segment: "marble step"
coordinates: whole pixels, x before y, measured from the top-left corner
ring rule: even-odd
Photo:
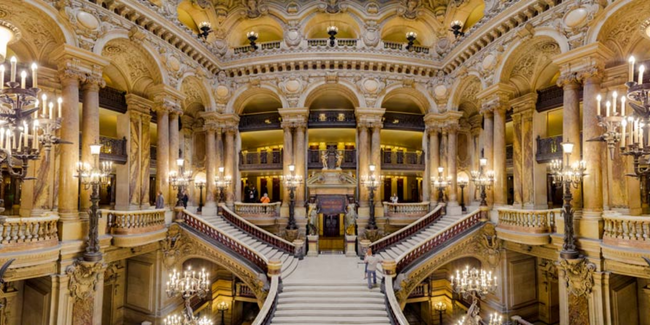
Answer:
[[[383,306],[384,300],[383,296],[366,297],[362,298],[358,297],[347,297],[343,296],[333,297],[324,297],[302,296],[297,296],[295,297],[285,297],[279,298],[278,302],[278,306],[286,304],[299,304],[303,303],[308,304],[340,304],[348,306],[355,306],[358,304],[379,304]]]
[[[384,310],[360,309],[360,308],[348,310],[334,309],[321,309],[319,305],[313,305],[307,309],[301,310],[283,310],[278,307],[274,315],[274,319],[284,317],[282,316],[299,317],[305,316],[314,317],[343,317],[347,318],[366,317],[386,317],[386,311]]]
[[[374,303],[363,303],[357,302],[351,303],[352,301],[341,302],[337,303],[323,302],[319,301],[317,302],[290,302],[282,301],[277,308],[278,311],[310,310],[314,308],[322,310],[379,310],[385,313],[385,306],[382,300]]]
[[[370,324],[374,323],[381,324],[390,324],[389,316],[361,317],[355,317],[353,318],[345,316],[342,317],[332,316],[326,317],[318,317],[318,322],[322,324]],[[272,324],[307,324],[314,325],[314,317],[308,316],[285,316],[279,317],[277,316],[272,319]]]
[[[379,297],[383,300],[384,296],[379,290],[377,286],[371,290],[367,289],[366,288],[366,292],[353,291],[347,292],[312,292],[308,293],[304,292],[289,292],[285,291],[279,294],[279,298],[293,298],[300,297],[304,298],[311,297],[332,298],[336,299],[344,297],[367,298]]]

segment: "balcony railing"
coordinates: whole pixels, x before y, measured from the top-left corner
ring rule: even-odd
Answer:
[[[38,249],[55,246],[59,244],[58,231],[57,225],[59,217],[55,215],[53,216],[20,218],[22,217],[0,217],[0,252],[8,252],[25,250]]]
[[[428,283],[419,283],[413,290],[409,295],[409,299],[426,297],[429,295],[428,288],[429,287]]]
[[[234,54],[249,53],[249,52],[262,51],[266,51],[271,50],[280,49],[281,45],[281,41],[271,41],[269,42],[257,43],[259,49],[255,50],[249,45],[234,48]]]
[[[281,117],[279,113],[262,113],[260,114],[253,114],[243,115],[240,117],[239,128],[240,132],[252,131],[267,130],[280,130]]]
[[[603,243],[617,248],[628,248],[635,249],[650,250],[650,217],[644,216],[624,216],[608,214],[603,214],[604,226]]]
[[[546,163],[552,160],[557,159],[562,159],[562,153],[563,153],[561,144],[562,140],[562,135],[552,137],[542,138],[538,136],[536,140],[537,142],[536,161],[539,163]]]
[[[308,169],[322,169],[323,165],[321,157],[323,151],[316,149],[308,149]],[[356,169],[356,149],[344,149],[343,152],[343,159],[341,163],[341,169]]]
[[[382,164],[381,168],[384,170],[425,170],[425,158],[422,152],[393,151],[386,150],[382,150]]]
[[[556,217],[561,214],[562,209],[540,210],[534,210],[512,209],[504,208],[498,210],[498,218],[497,231],[500,237],[506,240],[532,245],[542,245],[550,242],[550,234],[556,232]]]
[[[506,148],[506,166],[508,167],[512,167],[513,165],[513,145],[507,145]]]
[[[259,152],[240,152],[239,167],[240,170],[275,170],[283,168],[283,160],[282,151],[278,150],[270,151],[266,151],[264,150]]]
[[[107,137],[100,137],[100,143],[102,146],[100,154],[100,159],[105,160],[112,161],[119,164],[126,164],[128,156],[127,149],[127,142],[126,138],[118,139],[111,138]]]
[[[126,92],[118,90],[113,88],[108,87],[104,87],[99,89],[99,101],[100,107],[121,113],[126,113],[128,107],[127,104],[125,94],[126,96]],[[84,99],[80,96],[80,102]]]
[[[328,111],[310,111],[308,119],[308,128],[356,128],[356,118],[353,111],[349,110],[330,110]]]
[[[308,39],[307,41],[308,47],[330,47],[330,40],[326,38],[322,39]],[[358,39],[336,39],[335,42],[334,47],[356,47]]]
[[[397,226],[402,226],[410,224],[414,221],[422,217],[428,213],[430,205],[429,202],[407,203],[397,203],[383,202],[385,216],[387,217],[387,221],[390,225]]]
[[[280,208],[281,202],[269,203],[270,204],[258,203],[249,203],[235,202],[235,213],[241,217],[258,226],[270,226],[276,224],[280,215]]]
[[[127,235],[148,233],[163,229],[165,226],[165,209],[158,209],[156,210],[126,211],[104,210],[99,211],[101,216],[107,218],[107,233],[119,235]]]
[[[384,46],[384,49],[391,50],[397,50],[399,51],[404,50],[406,51],[407,44],[405,43],[387,41],[383,41]],[[415,46],[415,44],[412,48],[412,52],[419,53],[428,54],[429,52],[429,48],[421,46]]]
[[[385,129],[408,130],[413,131],[418,131],[422,132],[425,128],[424,119],[424,115],[414,114],[408,114],[388,112],[384,114],[383,121],[384,122],[383,127]]]
[[[236,285],[236,292],[235,292],[237,297],[256,298],[255,294],[254,293],[250,288],[250,287],[243,283],[239,282]]]

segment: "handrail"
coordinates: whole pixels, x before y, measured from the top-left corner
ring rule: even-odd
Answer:
[[[271,283],[269,291],[266,299],[262,307],[251,325],[265,325],[270,324],[275,312],[277,306],[279,290],[280,275],[275,275],[271,277]]]
[[[500,208],[498,211],[498,222],[497,227],[504,229],[530,233],[552,233],[555,223],[555,217],[561,213],[562,209],[534,210],[527,210],[507,208]]]
[[[388,216],[400,216],[400,214],[407,215],[412,214],[426,215],[429,211],[430,202],[426,201],[427,202],[403,203],[395,203],[383,201],[383,205]]]
[[[398,243],[407,238],[427,227],[432,223],[439,219],[442,215],[442,205],[438,205],[435,209],[411,224],[387,236],[380,239],[369,246],[375,254],[380,252],[392,245]]]
[[[388,313],[391,320],[391,324],[402,325],[408,325],[409,323],[403,313],[399,303],[395,296],[393,285],[393,280],[391,276],[384,276],[385,298],[385,302]]]
[[[42,217],[30,217],[26,218],[18,217],[0,217],[0,243],[4,247],[0,247],[0,251],[11,251],[23,249],[34,249],[57,245],[59,241],[57,224],[59,219],[59,215],[51,215]]]
[[[116,234],[131,234],[144,233],[163,229],[165,225],[165,209],[146,210],[134,211],[121,211],[101,209],[99,212],[101,216],[106,216],[107,220],[107,233]]]
[[[185,225],[205,235],[223,245],[261,269],[266,274],[268,271],[268,259],[263,254],[259,253],[248,245],[208,223],[203,220],[204,219],[184,209],[181,211]]]
[[[623,247],[650,248],[650,217],[644,216],[622,216],[617,213],[607,213],[603,215],[604,224],[603,243],[610,245]]]
[[[396,274],[400,273],[408,267],[411,263],[416,261],[425,254],[429,252],[433,249],[445,243],[450,239],[453,238],[469,229],[479,223],[483,211],[479,209],[446,227],[439,232],[435,233],[425,240],[399,255],[395,260],[397,265],[396,270]]]
[[[533,325],[535,324],[526,321],[521,318],[520,316],[516,315],[517,316],[512,316],[511,319],[514,323],[514,324],[525,325]]]
[[[279,213],[281,202],[267,203],[254,203],[234,202],[235,209],[235,213],[240,216],[261,217],[279,217]]]
[[[257,239],[290,255],[296,254],[296,248],[294,244],[263,229],[253,224],[239,216],[229,209],[223,203],[219,205],[223,217],[230,222],[236,227]]]

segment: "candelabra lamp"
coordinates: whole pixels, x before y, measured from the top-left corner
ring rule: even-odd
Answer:
[[[197,325],[211,324],[213,323],[206,318],[199,320],[196,316],[195,318],[191,305],[191,299],[196,296],[202,299],[206,297],[210,289],[209,273],[202,270],[199,272],[195,271],[188,267],[188,269],[181,273],[174,270],[169,276],[170,280],[166,284],[166,292],[169,298],[179,295],[183,298],[185,307],[184,309],[181,323],[171,323],[169,324]],[[182,318],[175,315],[167,317],[175,320],[179,320]]]
[[[503,323],[503,316],[498,314],[499,313],[493,313],[492,315],[491,313],[489,320],[488,325],[502,325]]]
[[[414,49],[414,41],[415,41],[417,37],[417,33],[411,31],[406,33],[406,38],[408,42],[406,48],[409,51],[413,51]]]
[[[9,174],[20,182],[31,179],[26,177],[29,161],[38,159],[43,148],[48,153],[54,144],[65,143],[56,136],[56,131],[61,127],[61,110],[62,98],[57,99],[58,109],[54,110],[54,103],[48,100],[47,95],[42,94],[42,102],[38,98],[39,91],[37,72],[38,68],[36,64],[31,64],[31,87],[27,87],[27,80],[28,74],[26,70],[20,71],[20,82],[17,81],[17,59],[13,56],[10,60],[10,69],[6,70],[4,64],[0,64],[0,163]]]
[[[206,180],[204,179],[196,179],[194,182],[195,188],[198,188],[200,196],[199,197],[199,205],[197,211],[200,212],[202,211],[203,203],[203,189],[205,188],[206,184]]]
[[[214,32],[213,31],[211,28],[211,24],[209,22],[205,21],[203,22],[201,22],[199,26],[199,30],[198,37],[204,40],[206,40],[210,33]]]
[[[478,302],[478,299],[484,299],[488,293],[492,292],[496,289],[497,277],[492,275],[492,273],[481,269],[472,268],[466,267],[466,269],[462,271],[457,270],[455,277],[451,276],[450,282],[453,290],[462,295],[464,299],[472,298],[472,303],[467,312],[465,320],[458,324],[467,324],[478,325],[480,321]]]
[[[369,174],[362,178],[361,183],[368,189],[369,193],[369,219],[368,223],[366,227],[367,230],[374,230],[378,229],[376,222],[375,216],[374,195],[375,190],[379,187],[380,182],[380,178],[375,175],[376,166],[372,163],[369,167]]]
[[[215,187],[218,189],[219,193],[219,200],[217,201],[221,202],[225,201],[225,190],[227,189],[231,182],[231,177],[229,176],[225,176],[224,173],[225,170],[224,167],[219,167],[218,170],[219,174],[215,177]]]
[[[472,182],[479,188],[481,200],[480,205],[482,207],[487,207],[487,190],[490,189],[495,180],[494,171],[486,171],[487,163],[487,159],[482,157],[481,157],[479,161],[479,171],[471,171]]]
[[[217,304],[217,308],[221,313],[221,323],[219,324],[225,324],[225,315],[224,317],[225,311],[229,309],[229,305],[227,302],[223,301],[222,301]]]
[[[295,219],[295,191],[298,186],[303,182],[302,176],[295,174],[295,165],[289,165],[289,170],[290,174],[284,176],[284,184],[290,195],[289,214],[289,220],[286,229],[289,230],[294,230],[298,229]]]
[[[439,324],[442,325],[443,323],[443,315],[446,309],[447,309],[447,305],[444,302],[440,301],[435,304],[434,305],[435,310],[438,312],[439,316]]]
[[[212,325],[213,323],[211,320],[206,317],[188,322],[186,322],[184,318],[178,315],[174,314],[173,315],[169,315],[163,320],[163,324],[166,325]]]
[[[582,179],[585,175],[586,165],[584,161],[577,162],[572,165],[569,165],[571,155],[573,148],[573,143],[568,142],[561,143],[565,157],[565,164],[561,159],[551,161],[552,180],[553,184],[563,189],[563,198],[564,202],[562,214],[564,219],[564,241],[562,250],[559,255],[566,259],[574,259],[580,257],[575,245],[573,220],[574,214],[572,206],[572,195],[571,188],[577,188],[581,183]]]
[[[251,47],[253,51],[258,49],[258,45],[256,44],[256,40],[257,40],[259,35],[258,33],[254,31],[251,31],[247,33],[247,39],[248,39],[250,43],[250,47]]]
[[[461,191],[460,203],[461,207],[463,213],[467,212],[467,210],[464,201],[464,189],[468,184],[468,180],[465,178],[461,178],[457,181],[457,185],[460,187]]]
[[[330,47],[334,47],[335,45],[336,36],[338,32],[338,27],[337,27],[333,25],[327,28],[327,32],[330,37],[329,38],[329,43]]]
[[[443,203],[445,202],[444,195],[445,197],[444,192],[447,187],[451,184],[451,176],[446,177],[445,179],[443,175],[444,169],[443,167],[438,167],[438,176],[432,176],[431,179],[432,186],[438,190],[438,201],[439,203]]]
[[[451,30],[454,35],[456,39],[465,35],[464,32],[461,31],[463,26],[463,24],[462,22],[458,20],[453,20],[450,26],[451,27],[450,32]]]
[[[112,172],[112,162],[100,162],[99,158],[101,145],[96,144],[90,146],[92,162],[79,162],[77,168],[75,177],[79,178],[85,189],[92,189],[90,197],[91,205],[89,212],[89,226],[87,244],[86,250],[83,255],[83,259],[88,262],[95,262],[102,260],[102,254],[100,251],[98,229],[98,225],[99,215],[97,211],[100,198],[99,190],[101,185],[106,185],[109,181],[109,177]]]
[[[192,170],[184,171],[184,159],[180,158],[176,160],[178,168],[178,171],[171,171],[169,174],[169,181],[172,186],[174,190],[177,190],[177,198],[176,207],[178,208],[184,206],[183,201],[183,196],[185,191],[188,186],[192,181]]]

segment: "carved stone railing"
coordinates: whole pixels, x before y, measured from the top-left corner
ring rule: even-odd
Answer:
[[[308,169],[323,169],[323,164],[321,158],[322,150],[314,149],[308,149]],[[343,159],[341,163],[341,169],[356,169],[356,149],[344,149],[343,152]]]
[[[240,117],[239,125],[238,127],[240,132],[252,131],[267,130],[275,130],[280,129],[281,117],[279,113],[275,112],[271,113],[247,114]]]
[[[308,128],[356,128],[356,118],[353,110],[317,110],[315,111],[310,111],[308,119]]]
[[[384,214],[387,218],[388,224],[397,226],[410,224],[414,221],[424,216],[429,212],[430,204],[429,202],[405,203],[399,203],[383,202]]]
[[[266,274],[268,270],[268,259],[263,254],[259,253],[246,244],[208,223],[202,217],[195,215],[184,209],[181,212],[183,219],[184,225],[192,229],[214,241],[228,249],[258,268]]]
[[[125,235],[140,234],[160,230],[165,227],[165,215],[166,209],[158,209],[154,210],[126,211],[104,210],[99,210],[100,216],[107,218],[107,233],[119,235]]]
[[[241,217],[226,207],[225,204],[220,204],[219,209],[223,217],[233,225],[249,235],[266,244],[291,255],[299,255],[300,253],[294,244],[269,232],[262,229]]]
[[[624,216],[608,214],[603,214],[604,226],[603,243],[610,246],[614,246],[618,248],[632,248],[637,249],[650,250],[650,217],[646,216]]]
[[[535,325],[532,323],[528,322],[524,320],[519,316],[511,316],[512,324],[517,325]]]
[[[233,51],[234,54],[239,54],[257,51],[266,51],[280,49],[281,47],[281,42],[283,41],[271,41],[269,42],[257,43],[259,49],[255,50],[249,45],[237,47],[234,48]]]
[[[409,130],[412,131],[424,131],[425,127],[424,120],[424,116],[419,114],[406,114],[402,113],[386,112],[383,117],[384,124],[383,125],[383,129]]]
[[[247,153],[240,152],[239,167],[240,170],[274,170],[283,168],[283,158],[282,151],[278,150],[269,151],[263,150],[259,152],[245,152]]]
[[[246,283],[239,282],[236,284],[236,288],[235,295],[239,297],[254,298],[256,298],[255,294],[248,285],[244,284]]]
[[[385,305],[390,319],[390,323],[394,325],[409,325],[408,321],[404,315],[395,294],[393,283],[393,278],[389,276],[384,276],[382,281],[384,281],[385,293]]]
[[[251,325],[266,325],[270,324],[277,308],[279,293],[282,291],[280,286],[281,280],[279,275],[275,275],[271,277],[271,283],[267,297],[264,303],[256,317]]]
[[[536,139],[537,144],[537,148],[535,156],[538,163],[545,163],[555,159],[562,159],[562,154],[563,150],[560,144],[562,141],[562,135],[552,137],[542,138],[538,136]]]
[[[422,152],[419,151],[415,152],[409,152],[400,150],[396,151],[390,151],[383,149],[381,153],[382,159],[382,163],[381,168],[384,170],[425,170],[425,158]]]
[[[556,218],[561,215],[562,209],[538,210],[528,210],[518,209],[500,208],[498,211],[498,223],[496,229],[501,239],[531,245],[543,245],[550,242],[550,234],[556,232],[555,226]]]
[[[426,283],[419,283],[413,290],[409,295],[409,299],[427,297],[429,294],[428,289],[430,284]]]
[[[308,47],[330,47],[330,40],[326,38],[322,39],[308,39],[307,42]],[[357,39],[341,39],[337,38],[335,41],[334,47],[356,47],[357,45]]]
[[[235,213],[239,216],[258,226],[268,226],[276,224],[280,215],[280,210],[281,202],[269,203],[268,204],[262,203],[249,203],[235,202]]]
[[[374,242],[369,246],[375,254],[379,253],[388,248],[399,243],[426,228],[441,217],[443,209],[441,205],[438,205],[435,209],[411,224],[393,233]]]
[[[57,215],[42,217],[28,217],[28,218],[0,216],[0,252],[7,252],[27,250],[38,249],[55,246],[59,244],[58,229],[57,225],[59,218]]]
[[[419,244],[412,247],[396,258],[396,274],[400,274],[414,263],[418,261],[424,256],[435,249],[443,246],[447,244],[452,240],[460,236],[467,231],[472,229],[481,223],[481,216],[483,212],[479,209],[465,216],[461,219],[446,227],[439,232],[420,242]]]
[[[394,42],[390,41],[382,41],[384,50],[385,49],[386,50],[403,51],[402,50],[406,51],[407,43]],[[429,54],[429,47],[417,46],[415,44],[410,52],[415,53]]]

